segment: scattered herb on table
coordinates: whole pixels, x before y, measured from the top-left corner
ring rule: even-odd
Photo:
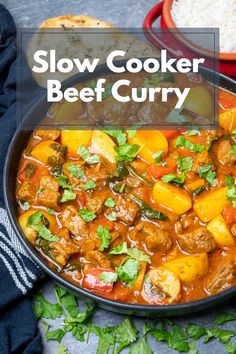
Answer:
[[[63,341],[63,337],[70,333],[77,340],[83,342],[88,339],[89,332],[99,337],[96,354],[107,354],[111,353],[119,354],[124,347],[129,347],[129,354],[153,354],[160,351],[155,350],[156,346],[152,348],[148,341],[149,335],[158,342],[163,342],[171,349],[179,353],[184,352],[191,354],[198,354],[197,341],[202,337],[201,344],[214,340],[218,340],[222,347],[222,353],[225,352],[232,354],[236,354],[236,343],[230,340],[236,335],[235,331],[222,328],[225,323],[229,321],[236,321],[236,314],[225,312],[220,313],[214,318],[215,323],[222,327],[205,327],[194,323],[190,323],[186,326],[180,325],[168,319],[150,320],[144,323],[142,333],[138,330],[130,318],[125,318],[119,325],[101,327],[97,326],[94,322],[93,316],[96,310],[95,305],[90,304],[83,308],[76,297],[61,287],[55,285],[54,290],[56,302],[52,303],[45,299],[44,295],[40,292],[33,295],[33,308],[37,320],[42,319],[45,330],[45,336],[47,340],[51,340],[59,342]],[[122,276],[127,280],[135,279],[137,267],[135,259],[129,258],[124,264],[129,261],[129,265],[121,269]],[[113,272],[103,272],[100,276],[103,281],[109,283],[116,281],[117,273]],[[56,354],[69,354],[69,348],[59,343]],[[114,248],[117,254],[127,253],[128,245],[124,243],[120,249]],[[55,328],[52,323],[47,322],[60,318],[60,325]]]

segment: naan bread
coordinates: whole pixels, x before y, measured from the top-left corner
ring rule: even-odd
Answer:
[[[101,58],[99,65],[106,61],[107,54],[116,49],[123,49],[127,54],[124,58],[139,57],[157,57],[159,53],[157,49],[150,44],[143,41],[129,34],[123,32],[109,23],[89,16],[84,16],[66,15],[45,20],[39,27],[39,30],[32,36],[27,49],[27,59],[31,69],[34,65],[33,56],[35,51],[39,49],[47,50],[56,49],[57,59],[64,58],[78,58],[82,60],[87,57],[94,58]],[[76,67],[71,73],[59,73],[61,72],[52,73],[48,72],[40,74],[33,72],[33,76],[39,85],[46,87],[48,79],[56,79],[62,81],[78,73]],[[88,34],[79,35],[78,28],[89,28]],[[54,34],[58,27],[60,33],[57,35],[48,35],[52,30]],[[101,31],[97,29],[105,29],[109,30]]]

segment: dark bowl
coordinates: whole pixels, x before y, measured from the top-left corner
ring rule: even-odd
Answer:
[[[86,301],[94,301],[102,308],[119,313],[136,315],[141,316],[173,316],[196,312],[210,307],[227,300],[236,295],[236,285],[216,295],[195,301],[191,302],[160,306],[150,305],[142,305],[123,303],[110,300],[94,294],[70,282],[62,277],[55,271],[49,267],[43,259],[39,255],[26,238],[20,228],[17,216],[17,205],[15,196],[16,178],[19,161],[22,150],[26,147],[31,131],[23,130],[20,126],[12,139],[8,149],[4,167],[3,178],[4,198],[7,211],[10,221],[15,232],[28,253],[37,264],[51,277],[58,283]],[[36,116],[38,122],[50,106],[46,101],[46,95],[38,101],[26,115],[24,119],[25,122],[33,122]],[[219,78],[220,86],[236,93],[236,81],[233,80],[221,74]],[[65,81],[63,88],[74,85],[80,80],[88,80],[92,78],[92,74],[79,74]],[[203,69],[209,73],[209,81],[212,81],[212,74],[210,70]]]

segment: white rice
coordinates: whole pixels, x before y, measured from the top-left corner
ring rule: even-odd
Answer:
[[[196,28],[200,27],[205,28],[211,27],[220,29],[220,52],[225,53],[236,52],[236,0],[174,0],[171,11],[172,17],[177,27],[187,28],[188,27]]]

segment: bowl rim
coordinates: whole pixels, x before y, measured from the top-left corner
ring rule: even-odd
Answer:
[[[30,130],[22,129],[20,124],[16,130],[8,146],[3,172],[3,190],[4,202],[11,226],[22,244],[35,263],[41,267],[45,273],[49,274],[55,281],[73,292],[97,303],[106,309],[121,313],[125,313],[143,316],[144,315],[149,314],[169,316],[186,314],[191,311],[191,313],[201,310],[214,305],[224,300],[228,300],[236,294],[236,285],[233,286],[217,294],[213,295],[193,301],[167,305],[159,305],[139,304],[127,303],[113,300],[106,298],[87,290],[80,286],[73,283],[59,275],[59,273],[50,267],[34,248],[24,235],[19,225],[15,211],[14,204],[10,199],[10,189],[11,189],[9,176],[11,161],[17,149],[16,148],[18,140],[23,131],[30,135],[32,129]],[[29,120],[33,116],[35,111],[43,105],[48,104],[46,100],[46,94],[37,100],[27,112],[24,118],[25,120]],[[62,90],[68,86],[66,85],[75,84],[80,79],[84,77],[84,74],[77,74],[62,82]],[[219,78],[234,86],[236,91],[236,81],[231,78],[219,73]],[[208,67],[204,69],[211,71]]]
[[[164,20],[168,28],[178,28],[175,23],[171,14],[171,10],[172,6],[174,0],[163,0],[163,9],[162,11]],[[220,52],[219,55],[219,59],[225,61],[236,61],[236,53],[226,53]],[[187,46],[189,46],[188,41],[185,41],[182,37],[182,41],[184,41]]]

